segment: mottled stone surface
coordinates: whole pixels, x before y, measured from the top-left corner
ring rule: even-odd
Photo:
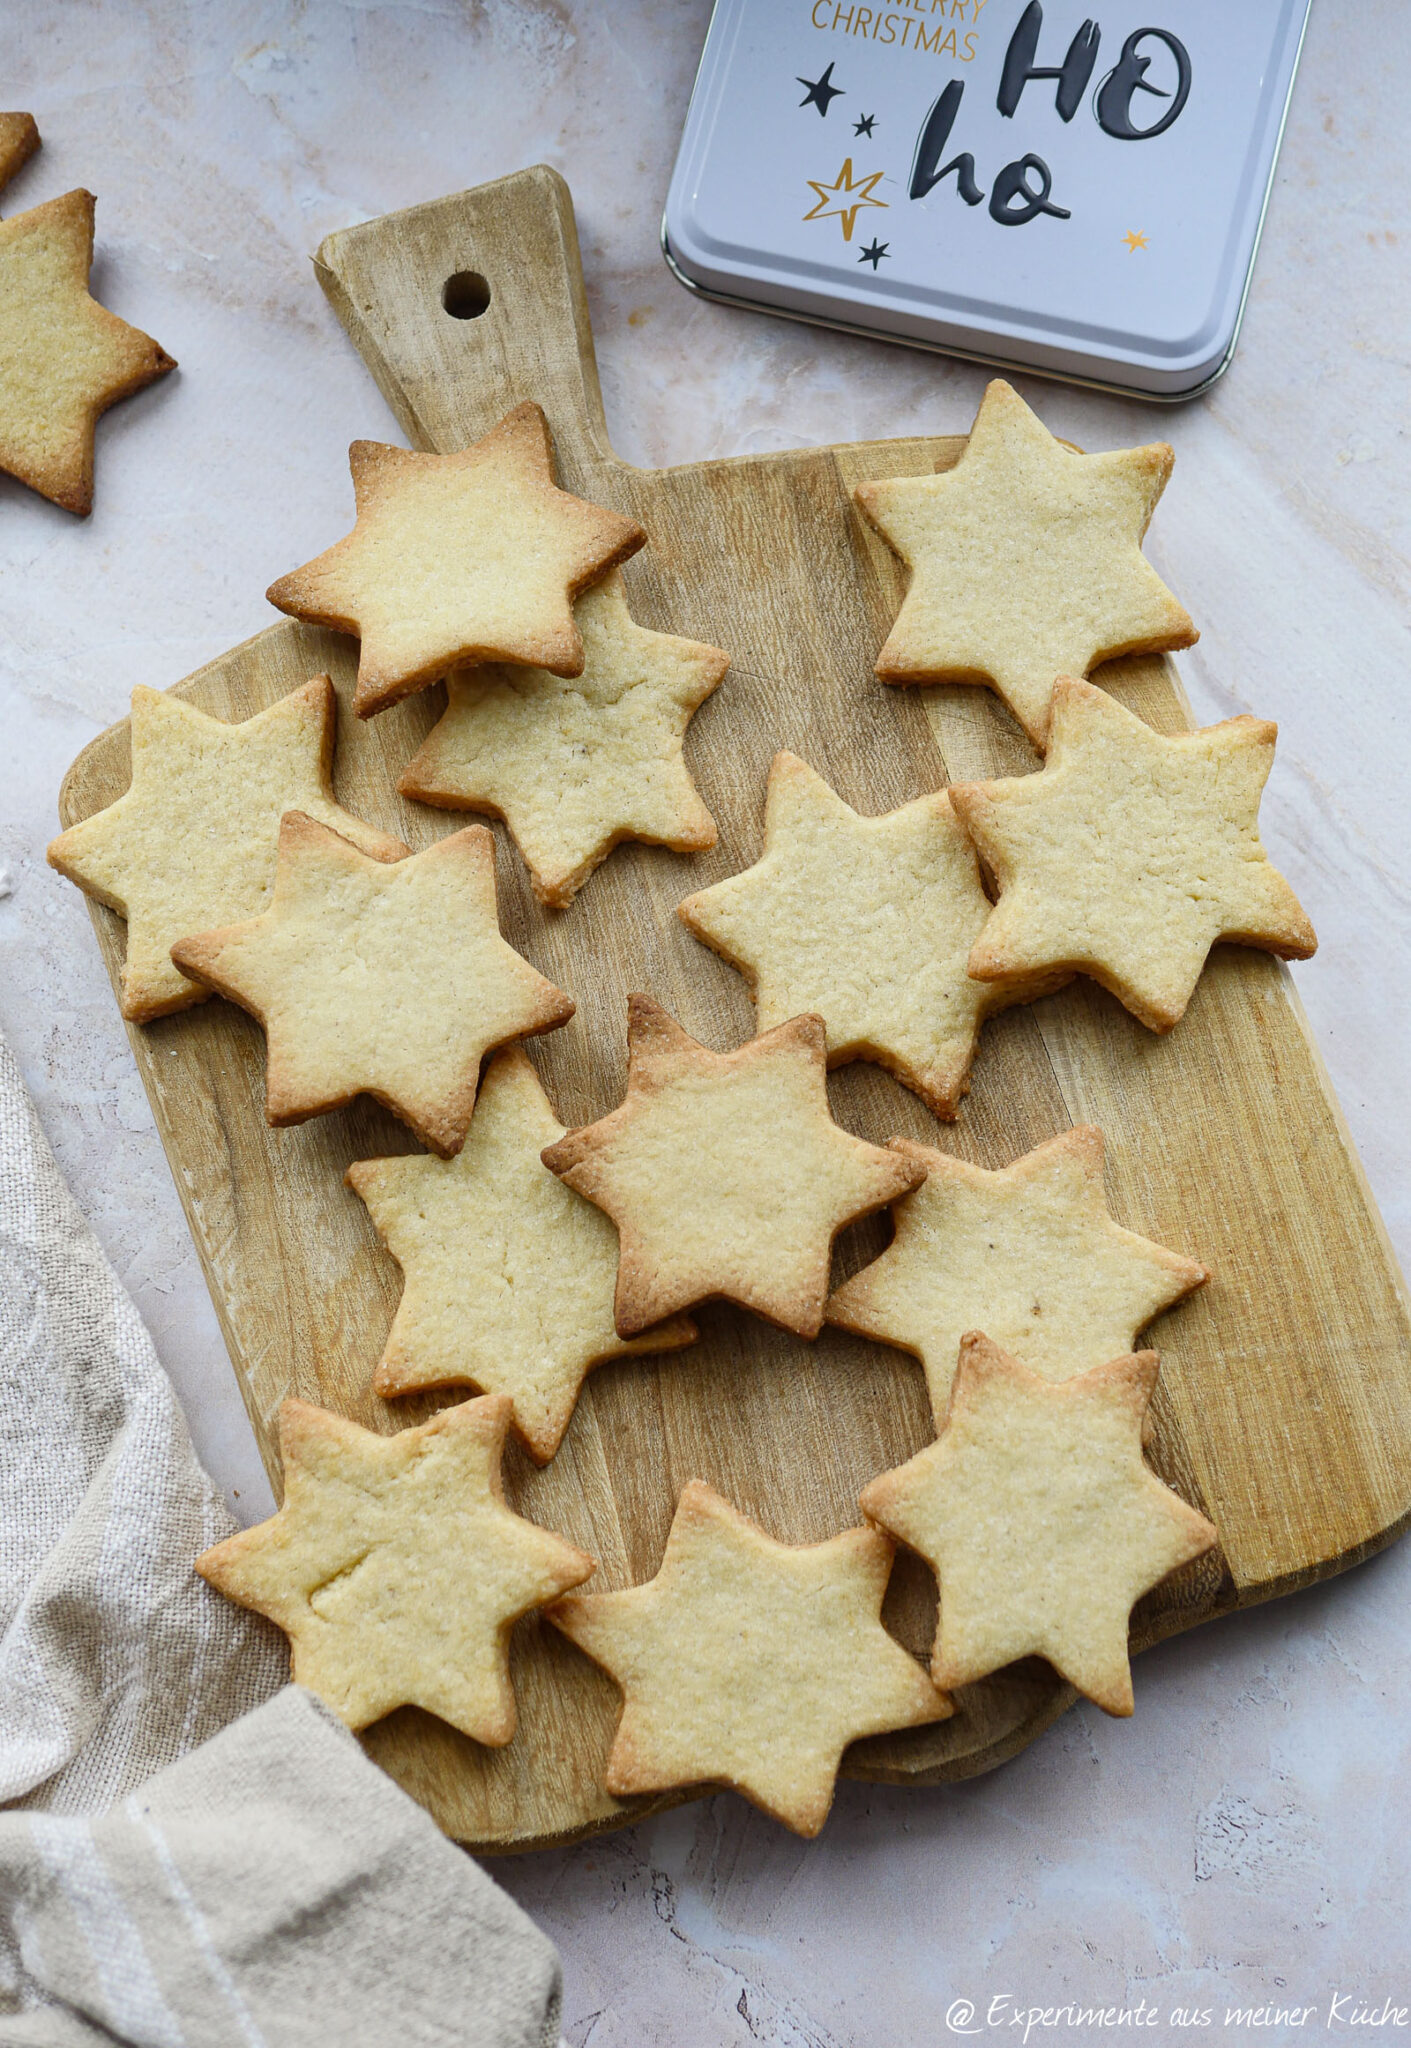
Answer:
[[[347,441],[395,430],[312,280],[307,255],[328,230],[544,159],[564,170],[576,194],[609,419],[620,452],[652,464],[820,441],[964,428],[985,380],[979,369],[696,303],[663,270],[657,221],[708,10],[707,0],[431,0],[409,5],[154,0],[145,7],[87,5],[12,11],[4,104],[35,110],[45,146],[0,202],[7,214],[82,183],[98,193],[98,289],[181,360],[179,373],[111,413],[99,432],[97,511],[83,524],[0,478],[0,1011],[65,1169],[153,1330],[207,1459],[247,1516],[268,1501],[212,1313],[78,894],[42,864],[62,769],[143,682],[162,688],[270,620],[263,588],[347,527]],[[1342,1581],[1175,1642],[1141,1660],[1133,1723],[1080,1709],[1011,1767],[965,1787],[918,1793],[845,1785],[825,1836],[805,1846],[725,1796],[598,1843],[494,1866],[564,1948],[571,2048],[898,2048],[947,2039],[947,2005],[1008,1995],[1021,2005],[1155,2005],[1166,2041],[1174,2009],[1257,2005],[1318,2006],[1306,2026],[1262,2025],[1262,2040],[1320,2038],[1334,1994],[1411,1994],[1404,1942],[1409,1553],[1395,1551]],[[1265,833],[1324,941],[1296,978],[1402,1260],[1411,1255],[1411,1101],[1404,1078],[1411,982],[1411,818],[1405,798],[1411,651],[1407,225],[1411,11],[1391,0],[1316,10],[1238,360],[1207,400],[1174,412],[1032,382],[1024,389],[1056,431],[1090,447],[1167,436],[1180,458],[1151,540],[1154,560],[1204,628],[1182,669],[1202,721],[1252,709],[1282,726]],[[1063,2025],[1030,2039],[1098,2037]]]

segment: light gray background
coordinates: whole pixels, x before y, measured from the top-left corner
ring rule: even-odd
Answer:
[[[164,687],[270,620],[262,589],[347,529],[347,442],[396,429],[314,284],[307,256],[326,231],[544,159],[575,189],[611,431],[621,454],[646,465],[820,441],[965,428],[985,380],[979,369],[694,303],[661,266],[656,223],[709,9],[701,0],[425,0],[425,4],[69,3],[7,11],[3,103],[36,111],[46,147],[0,204],[7,214],[82,183],[99,194],[97,289],[181,359],[178,375],[116,410],[100,430],[96,514],[83,524],[0,478],[0,1012],[66,1172],[151,1326],[208,1461],[247,1517],[268,1499],[166,1167],[78,894],[43,866],[61,774],[82,743],[124,712],[133,683]],[[1332,1993],[1411,1993],[1404,1935],[1408,1856],[1406,1603],[1411,1554],[1400,1549],[1325,1588],[1201,1631],[1141,1659],[1134,1722],[1080,1708],[1015,1764],[971,1785],[921,1794],[845,1785],[824,1838],[805,1846],[726,1796],[593,1844],[494,1866],[564,1948],[569,2043],[596,2048],[900,2048],[943,2039],[951,1999],[1156,2003],[1165,2040],[1172,2006],[1248,2004],[1265,1996],[1322,2008],[1306,2029],[1261,2028],[1265,2041],[1319,2036]],[[1179,451],[1150,552],[1204,629],[1182,668],[1202,721],[1252,709],[1282,726],[1264,831],[1323,937],[1297,980],[1403,1261],[1411,1250],[1406,1017],[1411,1006],[1411,832],[1404,795],[1411,651],[1407,237],[1411,10],[1394,0],[1316,9],[1238,361],[1208,399],[1173,413],[1034,382],[1026,391],[1055,430],[1093,448],[1165,435]]]

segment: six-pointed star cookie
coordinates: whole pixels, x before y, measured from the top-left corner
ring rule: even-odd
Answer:
[[[503,1746],[515,1733],[516,1707],[508,1670],[508,1639],[515,1620],[585,1580],[595,1560],[505,1507],[500,1468],[511,1403],[493,1395],[447,1408],[423,1425],[387,1438],[301,1401],[286,1401],[279,1416],[285,1504],[271,1520],[237,1533],[197,1558],[195,1569],[229,1598],[270,1618],[290,1637],[293,1679],[316,1693],[351,1727],[358,1730],[403,1705],[419,1705],[483,1744]]]
[[[482,1057],[508,1040],[553,1029],[573,1015],[574,1002],[540,975],[502,939],[497,922],[493,839],[487,827],[472,826],[396,863],[368,859],[345,839],[297,811],[282,819],[272,905],[262,917],[189,937],[173,949],[180,968],[250,1011],[264,1025],[268,1040],[267,1116],[272,1125],[296,1124],[369,1092],[405,1120],[429,1148],[446,1156],[458,1150],[470,1125]]]
[[[571,612],[574,598],[644,544],[646,536],[633,520],[570,495],[555,486],[549,430],[541,408],[528,402],[514,409],[483,439],[452,455],[435,455],[372,442],[355,442],[349,452],[358,515],[352,532],[321,556],[276,582],[266,595],[286,613],[361,637],[355,710],[367,717],[457,668],[480,662],[524,663],[567,677],[582,673],[585,650]]]
[[[1182,1017],[1212,944],[1224,938],[1289,958],[1306,958],[1316,950],[1316,937],[1290,886],[1267,858],[1258,834],[1258,804],[1273,761],[1277,727],[1245,715],[1196,731],[1163,737],[1099,689],[1068,677],[1055,690],[1051,750],[1040,773],[951,788],[951,801],[1000,890],[1000,900],[971,952],[969,973],[995,983],[1060,968],[1085,972],[1108,988],[1145,1025],[1164,1032]]]
[[[644,629],[632,621],[621,577],[614,572],[580,598],[573,613],[586,650],[582,675],[566,680],[543,668],[487,665],[448,678],[448,708],[400,779],[401,794],[444,807],[482,810],[504,818],[528,866],[535,893],[548,906],[564,908],[616,844],[631,837],[690,852],[713,846],[717,830],[687,771],[681,744],[691,716],[724,676],[730,658],[720,649]]]
[[[0,113],[0,189],[7,185],[40,146],[40,137],[33,115],[26,112]]]
[[[1056,440],[1006,382],[990,383],[964,453],[953,469],[930,476],[889,478],[859,486],[854,495],[864,515],[911,569],[910,588],[875,668],[880,678],[892,683],[989,683],[1041,750],[1047,742],[1052,689],[1059,674],[1084,675],[1099,662],[1119,654],[1187,647],[1198,637],[1189,617],[1141,554],[1141,542],[1172,465],[1172,450],[1162,444],[1084,456]]]
[[[1219,1539],[1210,1523],[1159,1481],[1142,1460],[1142,1426],[1159,1367],[1155,1352],[1121,1357],[1057,1384],[1032,1372],[979,1333],[971,1332],[962,1345],[949,1414],[936,1443],[867,1487],[861,1501],[865,1513],[916,1550],[937,1571],[941,1606],[931,1674],[940,1688],[964,1685],[1028,1655],[1039,1655],[1110,1714],[1132,1713],[1127,1624],[1134,1603],[1172,1571],[1208,1551]]]
[[[85,516],[92,507],[94,436],[97,417],[112,403],[137,391],[176,366],[155,341],[102,307],[87,290],[93,250],[94,196],[77,189],[0,223],[0,467],[65,509]]]
[[[1103,1189],[1103,1137],[1097,1129],[1077,1126],[995,1172],[900,1138],[892,1146],[926,1169],[926,1181],[894,1206],[896,1233],[889,1249],[835,1292],[827,1307],[828,1322],[914,1352],[922,1361],[937,1425],[944,1419],[963,1333],[980,1328],[1046,1378],[1063,1380],[1130,1350],[1138,1332],[1166,1309],[1209,1279],[1207,1268],[1119,1226],[1107,1212]]]
[[[328,676],[316,676],[293,693],[242,723],[229,725],[176,696],[138,686],[132,693],[132,780],[120,799],[64,832],[48,847],[48,863],[128,920],[127,949],[120,986],[123,1015],[144,1022],[205,999],[211,991],[182,973],[171,960],[172,945],[194,933],[255,916],[267,907],[273,889],[281,816],[291,808],[303,811],[381,861],[401,860],[408,850],[401,842],[354,817],[333,799],[331,775],[337,699]]]
[[[833,1123],[827,1104],[824,1024],[818,1016],[800,1016],[724,1055],[695,1042],[650,996],[629,997],[629,1076],[625,1100],[615,1112],[546,1148],[543,1161],[614,1220],[621,1240],[614,1315],[619,1333],[629,1336],[713,1296],[723,1296],[808,1339],[821,1329],[833,1237],[845,1224],[882,1206],[924,1177],[923,1167],[852,1136]]]
[[[352,1164],[345,1178],[366,1203],[377,1230],[405,1273],[405,1290],[372,1385],[382,1397],[465,1382],[513,1402],[513,1425],[538,1463],[551,1459],[569,1422],[584,1376],[593,1365],[627,1354],[680,1348],[696,1339],[695,1325],[681,1317],[632,1342],[617,1337],[612,1310],[617,1261],[616,1235],[609,1220],[544,1166],[541,1151],[565,1135],[523,1050],[516,1046],[498,1055],[486,1072],[467,1142],[450,1162],[409,1155]]]
[[[823,1543],[791,1548],[772,1539],[706,1485],[694,1480],[681,1493],[660,1570],[648,1584],[612,1594],[567,1597],[550,1609],[550,1618],[621,1685],[625,1703],[606,1771],[606,1789],[616,1797],[712,1781],[730,1786],[801,1835],[816,1835],[827,1818],[842,1750],[858,1737],[946,1718],[952,1705],[930,1685],[918,1664],[881,1626],[880,1609],[892,1561],[892,1545],[874,1530],[855,1528]]]
[[[983,984],[966,973],[970,950],[990,911],[974,851],[943,790],[880,817],[860,817],[803,761],[787,751],[774,757],[769,779],[763,858],[752,868],[685,900],[677,913],[694,933],[748,975],[754,990],[761,1030],[808,1011],[826,1020],[830,1067],[860,1056],[881,1062],[921,1096],[937,1116],[953,1120],[966,1090],[981,1024],[994,1010],[1055,988],[1067,977],[1052,976],[1028,986]]]

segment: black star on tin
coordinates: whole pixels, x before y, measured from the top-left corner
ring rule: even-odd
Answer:
[[[807,87],[805,99],[799,103],[801,108],[811,104],[817,107],[821,117],[826,117],[832,97],[844,96],[842,90],[831,85],[830,81],[835,64],[831,61],[818,81],[810,81],[799,75],[797,81]]]
[[[874,238],[872,244],[861,252],[859,258],[859,262],[870,262],[875,272],[878,268],[880,261],[889,256],[889,244],[881,244]]]
[[[872,137],[874,123],[877,116],[861,116],[854,125],[854,132],[856,136],[864,136]]]

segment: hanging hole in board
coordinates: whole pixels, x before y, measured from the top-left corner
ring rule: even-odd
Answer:
[[[467,270],[455,273],[446,279],[441,292],[442,305],[447,314],[459,320],[470,320],[480,317],[489,307],[491,296],[490,288],[484,276],[475,271]]]

